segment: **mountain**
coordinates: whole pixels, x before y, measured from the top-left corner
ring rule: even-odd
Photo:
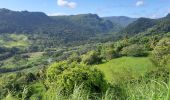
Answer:
[[[150,35],[148,34],[152,35],[166,33],[170,31],[170,14],[166,15],[168,16],[162,18],[156,19],[143,18],[139,18],[139,19],[130,24],[125,28],[121,31],[118,33],[122,35],[125,34],[129,36],[133,36],[137,34],[145,34]]]
[[[111,32],[115,32],[119,30],[116,25],[111,22],[112,21],[104,20],[95,14],[86,14],[71,16],[55,16],[51,17],[41,12],[36,12],[20,11],[22,12],[17,11],[13,11],[6,9],[0,9],[0,33],[23,33],[21,32],[28,33],[35,33],[39,32],[44,33],[51,32],[57,34],[64,32],[66,32],[66,30],[69,30],[69,33],[73,33],[73,35],[77,33],[82,33],[95,34]]]
[[[68,16],[48,16],[44,13],[40,12],[18,11],[14,11],[6,9],[0,9],[0,35],[8,33],[9,34],[13,33],[18,34],[23,34],[28,35],[30,40],[34,41],[35,46],[36,45],[52,47],[59,45],[72,44],[79,44],[83,42],[87,42],[92,40],[95,41],[100,39],[104,39],[105,35],[117,32],[122,29],[121,28],[120,26],[108,20],[105,20],[99,17],[98,15],[94,14],[84,14]],[[43,48],[45,47],[40,47]]]
[[[143,18],[139,18],[139,19],[130,24],[122,31],[121,32],[121,33],[130,35],[134,35],[139,33],[142,32],[146,31],[147,29],[153,27],[155,24],[156,26],[156,20],[155,19]]]
[[[18,11],[13,11],[6,9],[0,9],[0,34],[11,33],[21,34],[25,34],[31,36],[28,38],[34,40],[35,43],[41,43],[40,45],[50,46],[66,44],[71,44],[80,43],[83,41],[90,41],[91,38],[95,38],[99,36],[103,38],[104,37],[99,35],[103,35],[110,33],[117,32],[122,28],[108,20],[105,20],[99,17],[98,15],[94,14],[84,14],[68,16],[48,16],[44,13],[40,12]]]
[[[9,33],[18,32],[16,33],[25,32],[23,31],[28,32],[32,32],[38,28],[40,26],[41,26],[52,23],[53,22],[48,16],[41,12],[34,12],[22,11],[22,12],[7,10],[9,9],[0,9],[0,33]]]
[[[39,45],[43,47],[40,48],[49,47],[56,47],[54,46],[69,44],[69,45],[76,44],[91,42],[95,42],[94,41],[103,39],[105,41],[106,37],[111,39],[112,40],[116,39],[120,36],[126,34],[130,36],[132,36],[142,32],[149,32],[146,30],[149,30],[153,32],[151,33],[158,32],[165,32],[169,31],[170,27],[170,14],[163,18],[158,19],[140,18],[138,19],[121,16],[122,17],[108,17],[102,18],[95,14],[84,14],[65,16],[48,16],[44,13],[40,12],[16,11],[12,11],[7,9],[0,9],[0,34],[12,33],[21,34],[25,34],[30,37],[28,38],[32,40],[33,40],[35,45]],[[119,33],[116,37],[115,34],[110,34],[112,33]],[[124,26],[129,25],[126,27]],[[121,28],[124,27],[126,28]]]
[[[153,28],[148,29],[147,34],[163,34],[169,32],[170,32],[170,14],[166,15],[168,16],[158,19],[157,20],[157,24],[152,27]]]
[[[68,21],[73,24],[79,26],[80,26],[84,29],[89,30],[91,30],[91,32],[115,32],[119,31],[121,27],[120,27],[108,20],[104,20],[97,15],[95,14],[79,14],[79,15],[63,16],[52,16],[50,17],[56,20],[61,20]]]
[[[77,28],[77,26],[75,26],[67,21],[59,20],[57,21],[51,18],[44,13],[40,12],[36,12],[20,11],[22,12],[17,11],[13,11],[6,9],[0,9],[0,33],[24,33],[28,34],[45,33],[45,34],[48,33],[59,34],[63,32],[63,33],[67,30],[72,30],[72,32],[76,33],[77,30],[79,32],[82,30],[80,28]],[[79,31],[78,30],[79,29]]]
[[[110,17],[104,17],[102,18],[106,20],[110,20],[110,21],[119,25],[123,27],[125,27],[133,22],[137,20],[137,18],[132,18],[124,16],[114,16]]]

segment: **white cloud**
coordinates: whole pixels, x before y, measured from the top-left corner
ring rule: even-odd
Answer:
[[[68,1],[66,0],[57,0],[58,7],[59,6],[60,6],[72,8],[76,8],[77,7],[77,3]]]
[[[166,11],[165,10],[163,15],[166,16],[168,16],[166,15],[170,13],[170,9],[169,7]]]
[[[169,13],[170,13],[170,8],[166,11]]]
[[[150,17],[148,18],[156,19],[162,17],[160,15],[154,14],[147,17]]]
[[[48,14],[48,16],[63,16],[68,14],[65,13],[50,13],[52,14]]]
[[[144,1],[140,0],[141,1],[137,1],[136,4],[137,7],[142,6],[144,5]]]

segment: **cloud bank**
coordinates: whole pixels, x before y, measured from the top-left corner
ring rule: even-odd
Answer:
[[[68,1],[66,0],[57,0],[58,7],[59,6],[71,8],[76,8],[77,7],[77,3]]]

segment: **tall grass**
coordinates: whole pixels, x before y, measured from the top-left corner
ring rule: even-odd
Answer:
[[[137,84],[130,84],[126,85],[126,92],[128,96],[127,100],[170,100],[170,86],[169,82],[168,84],[162,81],[158,82],[154,80],[152,80],[148,83],[144,82]]]
[[[170,100],[170,82],[166,83],[164,81],[152,80],[147,80],[143,79],[145,80],[141,80],[138,82],[134,82],[124,83],[117,85],[114,86],[109,89],[104,93],[103,94],[91,93],[83,89],[83,85],[79,86],[75,86],[74,90],[73,90],[72,94],[68,95],[63,95],[62,88],[57,88],[53,87],[40,97],[35,95],[29,98],[30,99],[26,98],[18,99],[12,95],[11,94],[7,95],[7,97],[3,100]]]
[[[45,100],[91,100],[89,99],[90,93],[86,91],[83,89],[83,85],[80,86],[75,86],[75,87],[72,94],[70,95],[63,95],[62,90],[62,88],[53,88],[48,91],[43,98]]]
[[[144,80],[140,80],[140,82],[133,82],[125,83],[114,86],[106,91],[106,93],[100,95],[92,93],[86,92],[88,91],[83,90],[82,86],[78,87],[79,86],[76,86],[72,94],[68,96],[63,96],[61,91],[59,90],[54,90],[53,92],[47,93],[46,98],[43,100],[170,100],[170,82],[166,83],[164,81],[156,80],[150,79],[152,80],[148,80],[142,79]]]

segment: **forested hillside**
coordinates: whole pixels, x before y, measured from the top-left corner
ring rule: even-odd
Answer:
[[[119,28],[115,23],[112,23],[112,22],[108,20],[104,20],[97,15],[95,14],[82,14],[78,15],[64,16],[52,16],[50,17],[56,20],[62,20],[70,22],[72,24],[76,24],[74,25],[80,26],[86,30],[89,30],[90,32],[99,33],[116,32],[119,31],[121,29],[121,25]]]
[[[126,27],[122,32],[122,33],[130,35],[132,35],[132,36],[141,32],[145,31],[149,28],[154,27],[152,26],[156,25],[156,20],[147,18],[139,18],[139,19],[135,21]]]
[[[106,20],[104,20],[98,16],[94,14],[89,14],[70,16],[62,16],[50,17],[43,13],[39,12],[35,12],[21,11],[22,12],[17,11],[13,11],[6,9],[0,9],[0,32],[1,34],[10,33],[25,34],[31,36],[29,37],[41,41],[41,39],[45,38],[46,44],[53,47],[52,42],[56,43],[54,44],[74,44],[74,42],[78,42],[77,43],[85,41],[89,41],[94,37],[98,37],[98,35],[110,34],[119,31],[121,28],[115,24],[110,21]],[[57,40],[56,42],[49,40],[54,40],[53,39]],[[46,41],[48,39],[49,41]]]
[[[117,23],[115,24],[122,26],[120,27],[125,27],[137,20],[139,18],[132,18],[124,16],[114,16],[110,17],[103,17],[103,19],[112,21],[113,23]]]
[[[169,14],[165,17],[157,19],[141,18],[140,18],[127,26],[127,27],[120,32],[120,34],[133,35],[131,36],[144,32],[144,34],[146,33],[150,34],[153,33],[153,35],[156,34],[164,33],[169,32],[169,28],[170,20]]]

